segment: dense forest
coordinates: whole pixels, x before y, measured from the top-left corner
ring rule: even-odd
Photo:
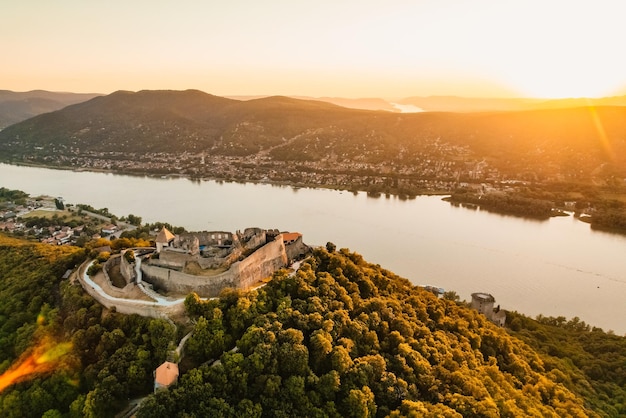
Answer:
[[[178,385],[152,395],[152,371],[164,361],[190,325],[107,311],[62,274],[83,260],[88,249],[40,244],[0,236],[0,374],[0,388],[6,373],[43,343],[66,347],[52,368],[11,383],[0,394],[0,415],[8,417],[111,417],[126,407],[130,399],[145,397],[138,412],[138,417],[393,416],[511,416],[623,416],[626,412],[626,338],[592,328],[575,318],[530,318],[510,311],[508,329],[499,328],[458,300],[441,299],[346,249],[336,250],[332,244],[315,250],[296,273],[279,271],[266,286],[250,292],[227,290],[216,300],[201,300],[191,293],[185,303],[194,331],[185,348]]]
[[[560,371],[562,358],[553,358],[533,336],[547,331],[544,324],[521,316],[515,316],[516,331],[527,343],[497,327],[462,303],[440,299],[381,268],[367,263],[356,253],[318,249],[295,274],[279,273],[266,287],[247,293],[227,292],[219,300],[202,301],[192,294],[186,301],[188,312],[196,321],[195,331],[187,346],[187,354],[193,362],[176,389],[158,393],[144,402],[138,417],[205,416],[356,416],[508,416],[618,416],[625,413],[623,381],[625,377],[626,339],[583,327],[564,334],[557,346],[566,347],[582,336],[596,342],[596,352],[602,352],[600,341],[606,341],[614,351],[597,362],[581,343],[561,350],[582,360]],[[595,369],[597,380],[589,378]]]
[[[71,347],[70,351],[59,359],[52,370],[40,374],[36,373],[6,388],[0,395],[0,417],[91,417],[112,416],[126,405],[129,398],[148,393],[152,390],[152,372],[165,358],[176,335],[176,328],[166,321],[146,318],[137,315],[129,316],[105,310],[89,296],[85,294],[80,286],[61,279],[68,268],[72,268],[84,259],[85,250],[75,247],[39,244],[0,236],[0,374],[12,371],[14,366],[44,343],[53,348],[61,345]]]

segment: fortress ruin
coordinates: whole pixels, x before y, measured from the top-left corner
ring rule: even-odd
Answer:
[[[137,258],[122,256],[119,262],[119,269],[128,284],[142,281],[144,285],[149,284],[153,289],[174,294],[186,294],[194,292],[203,297],[217,297],[224,288],[247,289],[269,277],[278,270],[289,265],[310,250],[303,242],[301,233],[282,233],[277,230],[267,230],[259,228],[248,228],[234,233],[222,231],[208,231],[184,233],[176,235],[164,228],[157,234],[155,241],[156,250]]]

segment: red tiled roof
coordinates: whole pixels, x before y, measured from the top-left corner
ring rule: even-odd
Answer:
[[[283,239],[284,242],[288,242],[293,241],[297,239],[302,236],[302,234],[297,232],[290,232],[286,233],[282,233]]]
[[[174,363],[166,361],[160,366],[156,369],[155,376],[155,383],[162,386],[168,386],[172,384],[178,379],[179,373],[178,365]]]

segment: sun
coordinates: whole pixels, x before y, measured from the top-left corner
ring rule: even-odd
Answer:
[[[591,64],[580,63],[562,64],[550,66],[545,65],[528,66],[517,71],[511,71],[508,75],[508,84],[527,97],[540,98],[577,98],[581,97],[596,98],[616,95],[624,83],[624,75],[608,68],[597,67]]]

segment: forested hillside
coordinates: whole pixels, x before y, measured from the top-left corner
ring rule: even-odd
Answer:
[[[165,321],[107,312],[89,296],[85,294],[80,286],[61,279],[67,268],[72,268],[84,258],[83,248],[45,245],[8,238],[0,234],[0,374],[0,381],[4,386],[7,377],[17,364],[27,364],[31,354],[39,355],[38,364],[52,362],[50,367],[17,380],[0,393],[0,417],[110,417],[127,405],[128,398],[149,393],[153,384],[152,372],[157,365],[164,360],[171,343],[175,338],[175,328]],[[43,345],[48,351],[42,355],[38,350]]]
[[[539,354],[528,345],[487,321],[483,316],[459,303],[440,299],[381,268],[367,263],[357,254],[344,250],[337,252],[318,249],[295,275],[277,274],[267,286],[249,293],[229,292],[218,301],[201,301],[192,294],[186,301],[187,310],[197,321],[194,334],[187,346],[187,352],[197,366],[183,376],[177,388],[156,394],[143,404],[139,417],[206,416],[257,416],[261,417],[326,416],[433,416],[537,417],[590,416],[618,416],[624,413],[623,391],[619,386],[625,370],[617,371],[613,385],[602,394],[575,365],[559,371],[560,362],[546,354]],[[626,358],[624,337],[615,337],[619,353],[620,359]],[[560,342],[565,346],[576,337],[572,335]],[[518,330],[528,325],[517,319]],[[615,401],[605,398],[612,391]],[[578,345],[571,349],[577,353],[582,349]],[[596,331],[599,340],[606,334]]]
[[[366,263],[360,255],[344,249],[336,251],[331,244],[316,250],[295,274],[281,271],[264,287],[248,292],[226,290],[219,300],[204,301],[190,294],[185,305],[195,324],[193,336],[187,341],[178,385],[144,399],[138,417],[169,417],[418,416],[547,417],[624,416],[626,412],[626,338],[594,330],[576,319],[554,318],[531,319],[517,313],[509,313],[509,330],[498,328],[459,301],[440,299],[377,265]],[[65,246],[49,246],[0,236],[0,415],[8,417],[112,417],[132,400],[152,393],[153,372],[180,339],[183,326],[178,329],[166,321],[125,315],[103,309],[77,285],[60,277],[84,258],[84,250]],[[54,365],[12,382],[5,378],[44,344],[49,351],[38,359]]]
[[[43,156],[71,167],[73,158],[86,155],[96,159],[108,153],[121,160],[136,158],[128,153],[164,153],[168,155],[205,154],[209,156],[269,156],[276,161],[334,162],[349,163],[391,163],[395,168],[420,166],[424,160],[473,161],[487,160],[494,167],[511,176],[565,177],[585,181],[601,173],[606,177],[626,175],[626,108],[621,106],[585,107],[525,111],[470,113],[423,113],[407,114],[349,109],[323,102],[272,96],[243,102],[211,95],[195,90],[181,91],[121,91],[33,118],[11,126],[0,132],[0,157],[6,161],[47,161]]]
[[[7,126],[27,119],[40,114],[50,112],[61,109],[66,106],[85,101],[86,101],[98,95],[96,94],[64,93],[37,90],[25,92],[17,92],[5,90],[0,90],[0,130]]]

